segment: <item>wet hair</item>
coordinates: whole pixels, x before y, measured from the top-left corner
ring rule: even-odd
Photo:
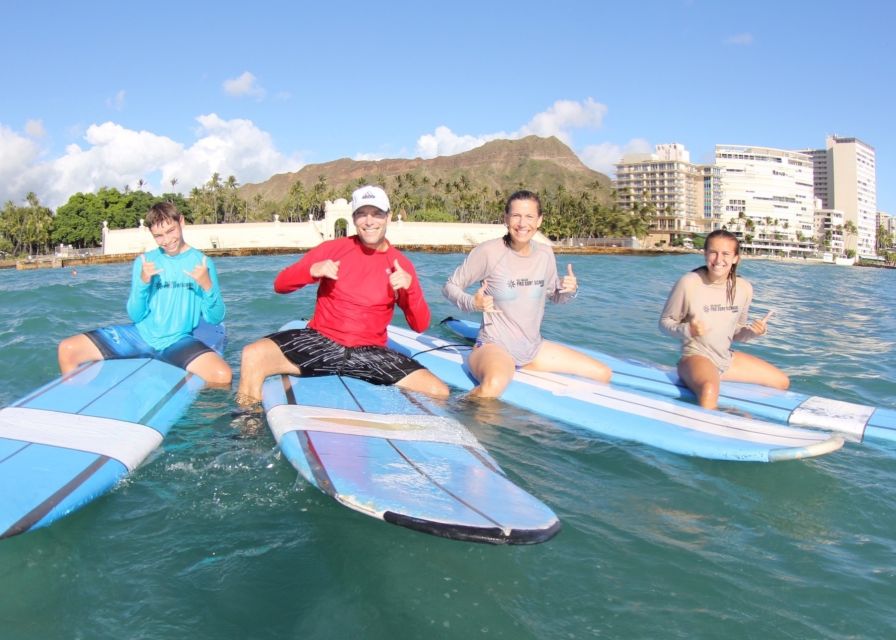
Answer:
[[[541,201],[537,193],[527,190],[522,189],[515,192],[510,195],[506,202],[504,210],[505,216],[509,214],[513,202],[517,200],[530,200],[536,202],[537,211],[539,216],[542,216]],[[511,237],[509,232],[502,237],[504,243],[507,247],[511,247]]]
[[[150,208],[145,217],[145,224],[150,229],[159,224],[169,221],[177,223],[181,221],[182,215],[174,204],[169,201],[157,203]]]
[[[708,234],[705,239],[704,248],[704,255],[708,249],[712,239],[720,238],[733,241],[735,244],[734,256],[739,256],[740,243],[738,238],[732,233],[724,229],[717,229]],[[736,273],[737,263],[733,263],[727,277],[727,287],[726,296],[729,304],[733,304],[736,290]],[[698,271],[708,272],[707,268],[705,265],[693,270]]]

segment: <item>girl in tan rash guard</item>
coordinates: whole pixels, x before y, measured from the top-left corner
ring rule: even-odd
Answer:
[[[686,274],[676,283],[663,309],[659,324],[663,333],[682,339],[682,356],[678,365],[678,373],[687,386],[696,394],[700,405],[706,408],[717,408],[720,380],[746,382],[782,389],[789,388],[789,378],[772,364],[752,355],[731,350],[732,341],[742,342],[766,334],[769,316],[749,322],[748,314],[753,292],[751,283],[735,274],[739,258],[739,240],[727,230],[715,230],[707,236],[704,249],[706,265]]]

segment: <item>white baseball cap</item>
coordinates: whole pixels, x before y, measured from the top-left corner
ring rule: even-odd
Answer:
[[[390,211],[390,205],[388,197],[383,189],[375,186],[367,185],[355,190],[352,195],[352,214],[362,206],[371,205],[379,209],[384,212]]]

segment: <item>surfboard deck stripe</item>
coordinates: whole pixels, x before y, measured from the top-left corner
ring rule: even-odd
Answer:
[[[0,538],[5,538],[28,531],[45,517],[79,486],[80,486],[110,459],[105,456],[99,456],[82,471],[69,482],[12,525],[5,531],[0,534]]]
[[[87,452],[118,460],[131,471],[146,457],[146,452],[154,449],[162,442],[162,435],[156,430],[142,425],[98,417],[57,413],[45,410],[16,407],[0,409],[0,433],[5,438]]]
[[[766,462],[817,456],[837,450],[845,444],[842,437],[822,432],[759,421],[673,402],[667,398],[634,392],[564,375],[522,370],[515,373],[513,381],[502,397],[504,401],[592,432],[636,441],[677,453],[714,459]],[[465,366],[465,358],[470,352],[470,345],[460,345],[398,327],[389,327],[390,346],[416,359],[449,384],[469,391],[476,383]]]

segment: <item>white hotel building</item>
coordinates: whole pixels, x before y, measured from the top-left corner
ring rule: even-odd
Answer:
[[[634,210],[643,205],[654,206],[655,216],[648,243],[669,242],[674,238],[719,228],[723,225],[721,205],[720,171],[714,165],[697,165],[690,162],[689,152],[679,143],[655,145],[656,152],[651,154],[631,154],[624,156],[616,166],[617,177],[616,181],[617,205],[624,210]]]
[[[744,248],[755,253],[771,253],[800,256],[815,252],[814,166],[811,155],[801,152],[763,147],[739,145],[717,145],[715,149],[715,163],[721,170],[723,218],[729,230],[742,233]]]
[[[827,136],[825,149],[807,150],[814,163],[815,192],[825,208],[844,212],[844,222],[851,222],[856,228],[856,234],[846,234],[846,249],[854,250],[857,256],[876,256],[877,209],[876,200],[876,156],[873,148],[856,138]]]

